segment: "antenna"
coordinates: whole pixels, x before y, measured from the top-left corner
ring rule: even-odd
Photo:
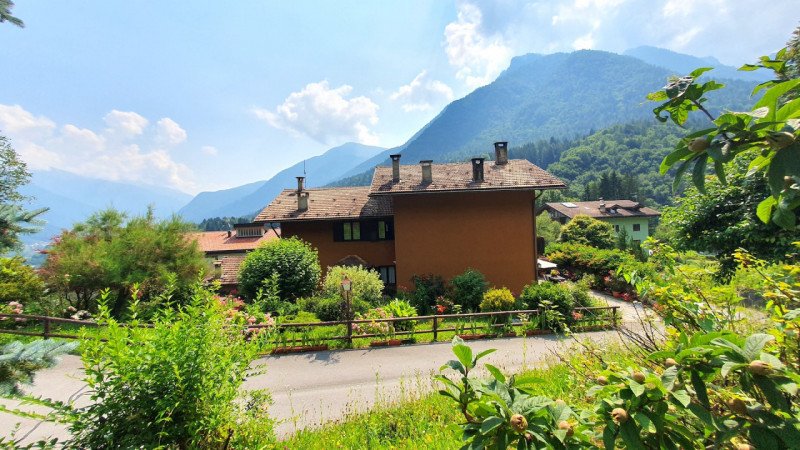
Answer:
[[[306,161],[304,158],[303,163],[303,173],[305,177],[306,174]]]

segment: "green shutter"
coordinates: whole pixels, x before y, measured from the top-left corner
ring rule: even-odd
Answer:
[[[353,240],[361,240],[360,226],[360,222],[353,222],[352,225],[352,234]]]
[[[344,223],[343,226],[343,240],[348,241],[352,240],[352,230],[351,223]]]

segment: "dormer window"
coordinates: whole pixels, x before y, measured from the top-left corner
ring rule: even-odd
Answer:
[[[236,237],[240,238],[249,237],[261,237],[264,233],[264,227],[251,224],[235,224],[234,227],[236,233]]]

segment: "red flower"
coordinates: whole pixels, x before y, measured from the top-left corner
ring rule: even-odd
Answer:
[[[442,314],[446,311],[447,307],[444,305],[436,305],[436,308],[437,314]]]

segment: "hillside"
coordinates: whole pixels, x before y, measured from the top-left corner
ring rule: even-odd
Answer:
[[[598,51],[583,51],[545,55],[530,54],[514,58],[509,68],[493,82],[450,104],[437,116],[404,145],[392,150],[402,153],[404,163],[415,163],[423,158],[441,161],[463,160],[476,155],[492,156],[492,141],[505,140],[513,146],[553,137],[572,138],[615,124],[639,120],[651,120],[654,105],[645,101],[646,94],[662,87],[673,71],[652,65],[633,57]],[[722,106],[734,109],[743,108],[750,104],[749,95],[754,83],[737,80],[726,80],[727,89],[711,93],[709,103],[716,111]],[[372,166],[389,163],[383,154],[360,165],[366,172],[348,174],[347,179],[337,180],[333,185],[354,185],[368,183]]]
[[[197,222],[206,218],[251,215],[267,205],[282,189],[296,186],[296,176],[306,175],[306,186],[311,187],[321,186],[341,177],[347,172],[364,161],[387,149],[354,143],[347,143],[340,146],[330,149],[323,154],[298,163],[278,173],[268,180],[221,191],[200,193],[178,212],[187,220]]]
[[[750,72],[744,71],[738,71],[736,67],[728,66],[721,63],[714,57],[701,58],[651,46],[641,46],[625,51],[624,55],[632,56],[650,64],[668,69],[676,75],[685,75],[700,67],[711,67],[715,68],[708,75],[712,77],[757,82],[761,82],[772,79],[772,73],[764,70]]]
[[[58,170],[33,172],[30,183],[19,189],[23,194],[35,199],[27,206],[31,209],[46,207],[51,209],[41,217],[47,222],[42,231],[33,235],[22,236],[24,243],[48,241],[62,229],[69,228],[76,222],[85,220],[89,214],[104,208],[113,207],[129,214],[144,214],[149,206],[153,206],[157,217],[166,217],[174,213],[192,197],[188,194],[167,188],[96,179]]]

